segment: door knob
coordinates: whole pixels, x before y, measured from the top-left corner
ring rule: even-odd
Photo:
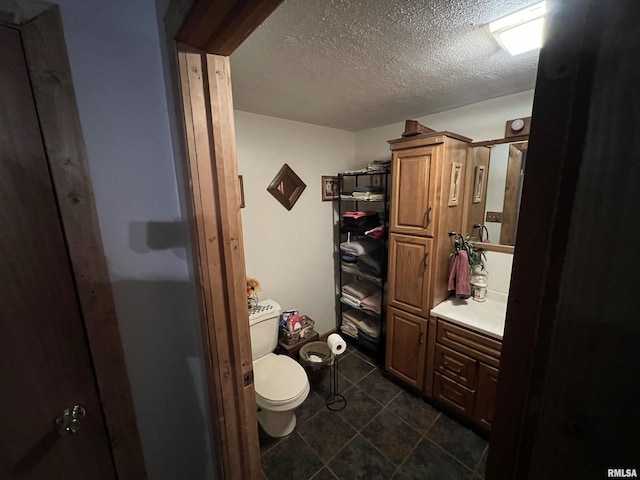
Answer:
[[[80,420],[85,417],[86,413],[85,409],[80,405],[76,405],[61,412],[56,419],[56,424],[59,426],[58,433],[62,436],[76,433],[80,428]]]

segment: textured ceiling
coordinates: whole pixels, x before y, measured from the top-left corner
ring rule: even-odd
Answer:
[[[538,50],[513,57],[496,44],[485,25],[490,21],[531,4],[536,0],[286,0],[231,57],[232,81],[235,107],[240,110],[353,131],[357,131],[434,113],[496,97],[534,88]]]

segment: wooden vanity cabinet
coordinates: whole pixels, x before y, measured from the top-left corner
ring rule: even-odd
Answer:
[[[393,152],[393,166],[392,189],[394,193],[394,198],[391,205],[390,226],[390,232],[433,237],[435,224],[434,218],[436,214],[435,208],[435,186],[432,178],[436,173],[436,168],[441,150],[440,144],[425,147]]]
[[[431,306],[430,285],[431,264],[433,259],[432,246],[433,240],[429,238],[404,235],[391,234],[389,238],[389,261],[393,268],[389,270],[388,279],[388,304],[401,310],[428,318]]]
[[[433,396],[438,402],[463,416],[485,430],[490,430],[495,406],[495,399],[501,347],[501,342],[495,339],[441,319],[436,319],[437,331],[436,335],[433,382]]]
[[[423,318],[404,312],[390,306],[387,311],[387,336],[385,369],[407,384],[419,390],[423,390],[425,373],[425,363],[428,321]]]

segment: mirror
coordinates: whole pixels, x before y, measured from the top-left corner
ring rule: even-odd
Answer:
[[[492,142],[481,142],[481,145],[470,147],[468,157],[465,187],[464,233],[478,237],[478,230],[473,231],[475,223],[485,225],[492,244],[514,246],[515,242],[523,178],[528,141],[511,142],[509,138]]]

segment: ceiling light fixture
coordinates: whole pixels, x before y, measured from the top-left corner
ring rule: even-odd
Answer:
[[[543,1],[494,21],[489,24],[489,29],[500,45],[512,55],[517,55],[531,50],[540,48],[542,44],[545,21],[545,16],[547,12],[545,0]]]

